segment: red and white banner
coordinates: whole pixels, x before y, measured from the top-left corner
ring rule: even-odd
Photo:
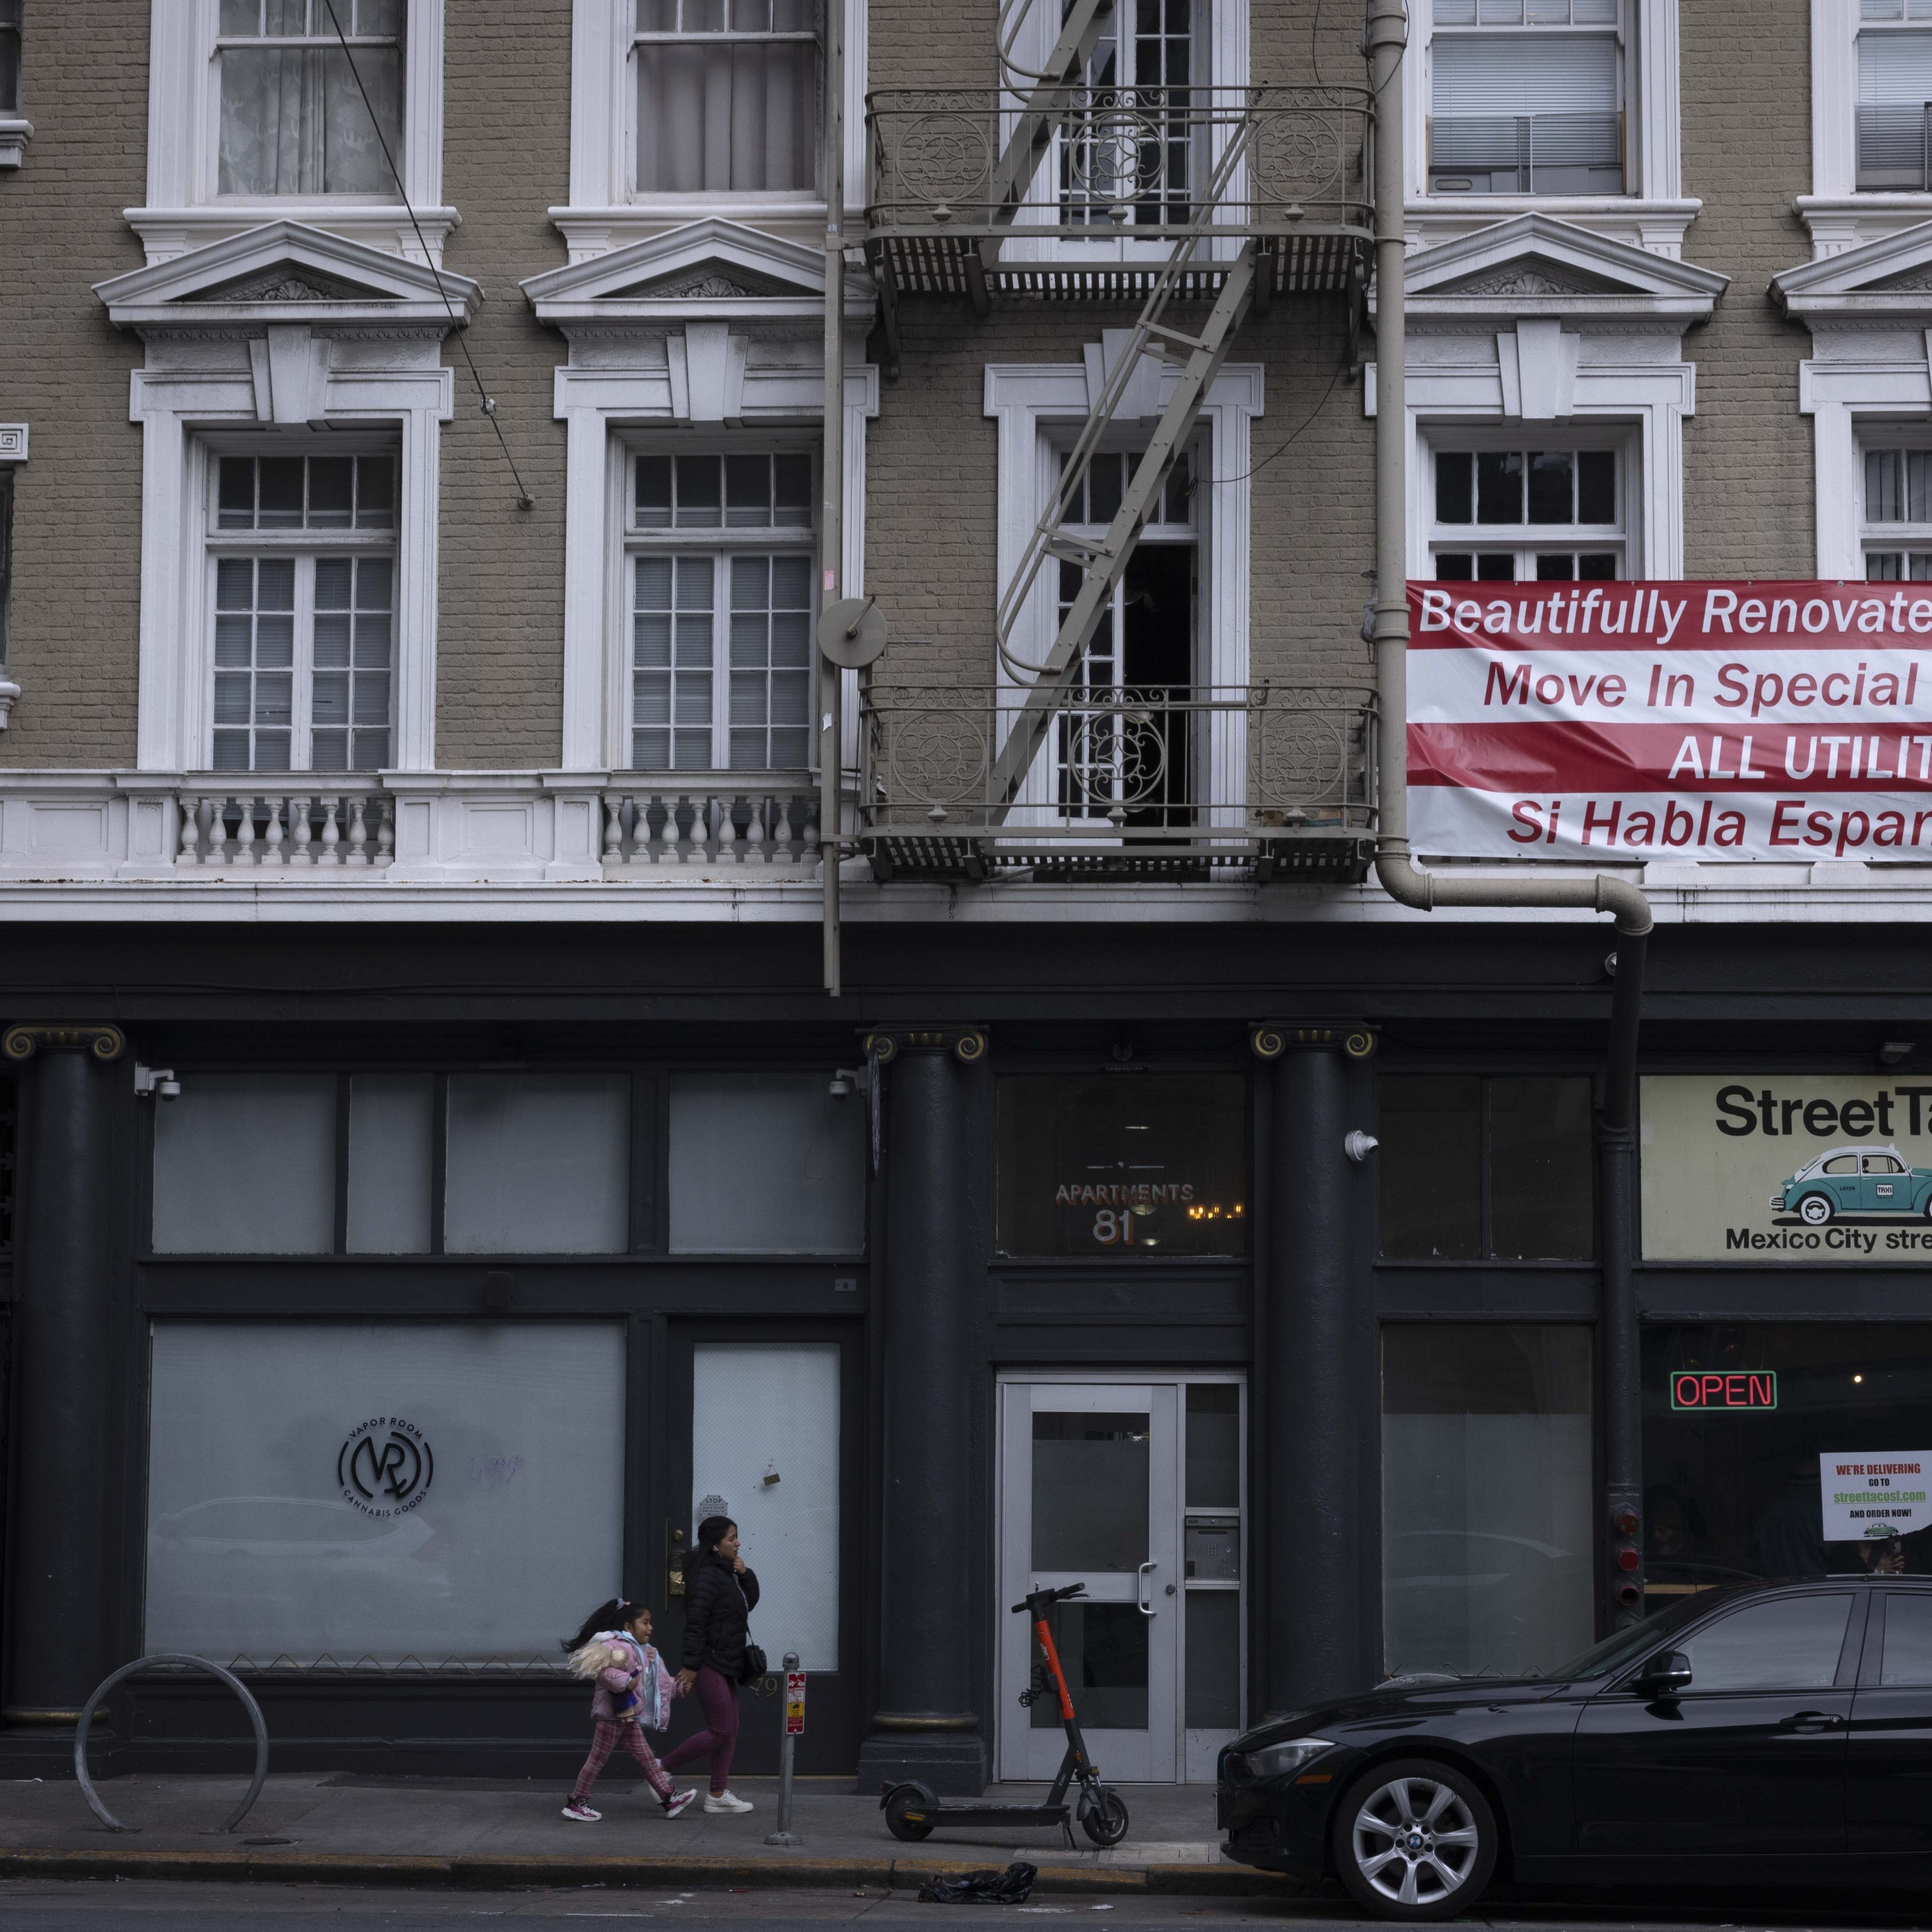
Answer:
[[[1418,853],[1445,856],[1809,860],[1932,856],[1932,584],[1802,582],[1411,583],[1408,753],[1412,838]]]

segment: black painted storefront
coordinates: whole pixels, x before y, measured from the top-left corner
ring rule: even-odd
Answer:
[[[7,1023],[114,1025],[128,1043],[116,1060],[46,1038],[20,1064],[15,1244],[0,1268],[8,1356],[2,1763],[53,1770],[70,1750],[72,1714],[96,1682],[142,1648],[148,1332],[154,1322],[410,1320],[466,1324],[598,1318],[624,1324],[626,1587],[663,1604],[690,1479],[691,1350],[707,1340],[836,1341],[842,1352],[840,1670],[815,1676],[805,1771],[921,1773],[961,1789],[986,1774],[996,1723],[995,1393],[1002,1370],[1239,1370],[1249,1383],[1249,1714],[1297,1706],[1382,1673],[1379,1327],[1389,1323],[1572,1323],[1600,1332],[1604,1290],[1600,1262],[1378,1262],[1376,1157],[1348,1159],[1346,1133],[1374,1130],[1381,1074],[1600,1072],[1610,992],[1595,926],[1220,926],[848,928],[847,996],[835,1006],[816,990],[816,929],[742,927],[527,931],[15,928],[0,980]],[[657,1156],[640,1153],[629,1252],[560,1260],[459,1256],[198,1260],[147,1251],[151,1102],[133,1094],[134,1060],[194,1075],[224,1070],[631,1069],[647,1150],[658,1084],[678,1069],[832,1070],[857,1064],[868,1034],[880,1044],[878,1144],[862,1256],[710,1259],[668,1252]],[[1245,1257],[1006,1258],[996,1252],[997,1081],[1008,1072],[1076,1076],[1123,1064],[1246,1078],[1252,1214]],[[1880,1042],[1932,1025],[1932,982],[1910,931],[1795,927],[1666,928],[1652,946],[1645,1070],[1868,1070]],[[256,1682],[284,1768],[562,1774],[581,1754],[584,1697],[575,1684],[268,1672]],[[1634,1292],[1645,1321],[1912,1321],[1923,1310],[1923,1270],[1639,1264]],[[107,1768],[225,1763],[240,1720],[220,1693],[170,1680],[128,1686],[99,1736]],[[776,1754],[776,1713],[755,1698],[746,1707],[744,1768],[767,1769]],[[1598,1613],[1610,1612],[1607,1510],[1598,1508]]]

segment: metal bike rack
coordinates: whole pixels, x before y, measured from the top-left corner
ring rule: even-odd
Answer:
[[[102,1682],[86,1702],[76,1729],[74,1754],[75,1776],[92,1810],[108,1830],[121,1833],[136,1833],[142,1828],[122,1822],[110,1813],[94,1786],[87,1766],[86,1748],[95,1709],[105,1696],[130,1676],[148,1668],[170,1666],[202,1671],[224,1682],[241,1699],[253,1727],[256,1750],[254,1776],[244,1798],[219,1831],[233,1832],[252,1808],[262,1787],[268,1770],[269,1750],[266,1724],[257,1702],[242,1682],[228,1670],[207,1660],[185,1654],[158,1653],[136,1660],[116,1670]]]

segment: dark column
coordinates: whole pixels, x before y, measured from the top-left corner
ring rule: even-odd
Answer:
[[[1642,1456],[1640,1333],[1634,1269],[1638,1250],[1636,1103],[1638,1034],[1648,938],[1618,934],[1604,1106],[1598,1124],[1598,1180],[1602,1246],[1600,1336],[1604,1408],[1604,1534],[1610,1560],[1602,1567],[1608,1595],[1602,1627],[1614,1630],[1641,1622],[1643,1602]],[[1639,1567],[1624,1570],[1617,1559],[1628,1552]]]
[[[1350,1060],[1372,1050],[1367,1033],[1326,1028],[1258,1029],[1256,1050],[1274,1060],[1269,1238],[1258,1418],[1264,1459],[1268,1668],[1264,1708],[1282,1712],[1366,1687],[1362,1538],[1372,1518],[1364,1512],[1362,1430],[1371,1424],[1363,1390],[1372,1387],[1374,1321],[1358,1276],[1353,1236],[1360,1189],[1371,1184],[1372,1169],[1351,1160],[1344,1144],[1352,1128]]]
[[[14,1027],[4,1036],[4,1057],[21,1066],[14,1328],[17,1413],[8,1582],[5,1722],[72,1726],[86,1699],[118,1660],[110,1655],[116,1605],[111,1599],[110,1546],[119,1522],[110,1459],[113,1360],[125,1181],[121,1170],[119,1118],[130,1084],[119,1030],[111,1027]]]
[[[968,1083],[986,1048],[982,1036],[954,1028],[874,1035],[869,1046],[885,1067],[886,1183],[884,1268],[874,1276],[882,1299],[883,1408],[880,1705],[859,1756],[858,1789],[872,1792],[882,1780],[920,1779],[941,1795],[977,1795],[986,1781],[986,1748],[973,1706],[970,1670],[976,1607],[971,1598],[970,1543],[975,1474],[972,1405],[977,1382],[968,1355],[976,1276],[982,1273],[980,1236],[972,1210]]]

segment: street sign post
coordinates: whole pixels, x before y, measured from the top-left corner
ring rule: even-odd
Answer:
[[[797,1738],[804,1733],[807,1675],[800,1668],[800,1660],[796,1652],[787,1652],[784,1658],[784,1721],[782,1736],[777,1828],[764,1840],[768,1845],[791,1847],[802,1844],[802,1839],[791,1831],[795,1756]]]

